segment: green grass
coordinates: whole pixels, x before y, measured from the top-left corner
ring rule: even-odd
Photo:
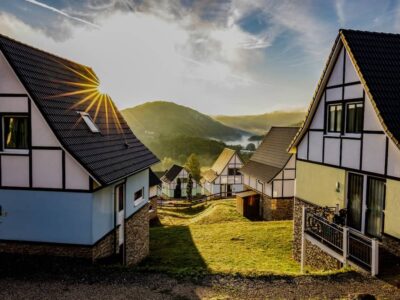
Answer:
[[[150,256],[141,264],[141,268],[154,271],[159,271],[183,275],[206,274],[238,274],[248,276],[273,275],[299,275],[300,267],[298,263],[292,259],[292,221],[264,222],[250,222],[235,211],[235,200],[213,201],[206,205],[199,205],[189,209],[164,209],[160,211],[161,221],[166,226],[150,228]]]

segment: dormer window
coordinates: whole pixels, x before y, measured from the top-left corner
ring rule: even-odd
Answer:
[[[91,131],[91,132],[95,133],[99,133],[100,131],[99,129],[94,122],[88,113],[84,112],[78,112],[81,116],[84,121]]]
[[[3,130],[3,136],[2,140],[3,150],[17,150],[21,149],[23,150],[29,148],[28,138],[29,134],[28,129],[28,116],[3,116],[2,120]]]

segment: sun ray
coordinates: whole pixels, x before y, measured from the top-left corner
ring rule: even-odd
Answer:
[[[97,105],[94,117],[94,119],[93,117],[94,121],[96,121],[99,111],[105,97],[104,98],[104,94],[101,94],[100,99],[97,104]]]

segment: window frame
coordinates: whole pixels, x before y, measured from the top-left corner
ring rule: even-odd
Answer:
[[[358,102],[350,102],[346,103],[346,122],[345,131],[346,133],[355,134],[359,134],[363,132],[364,114],[364,102],[360,101],[356,101]],[[354,120],[352,125],[354,126],[352,130],[349,129],[349,115],[350,117],[349,110],[349,106],[351,105],[355,105],[355,111]],[[357,106],[360,105],[361,105],[362,111],[360,116],[361,128],[357,131],[355,130],[358,123],[357,122],[357,115],[358,117],[357,110]]]
[[[78,111],[82,119],[85,123],[89,129],[92,133],[101,133],[100,129],[99,128],[95,123],[93,119],[91,118],[90,114],[86,112]]]
[[[343,103],[333,102],[335,103],[328,103],[327,106],[327,123],[326,121],[327,131],[329,133],[341,133],[343,128],[343,115],[344,117]],[[331,112],[330,108],[333,107],[335,107],[334,120],[334,130],[331,130],[330,126],[331,116]],[[337,128],[338,126],[337,122],[338,116],[337,112],[340,111],[336,108],[340,107],[341,109],[341,113],[340,124],[339,129]]]
[[[134,206],[137,206],[145,200],[144,193],[144,187],[142,187],[142,188],[134,192],[133,198],[134,202]],[[137,198],[137,194],[139,193],[141,194],[140,197]]]
[[[30,149],[30,139],[31,135],[30,124],[30,119],[29,114],[25,113],[4,113],[0,114],[0,135],[1,133],[0,142],[0,152],[9,153],[24,154],[28,154]],[[6,147],[6,133],[5,118],[22,118],[27,120],[27,142],[26,140],[27,147],[25,148],[10,148]]]

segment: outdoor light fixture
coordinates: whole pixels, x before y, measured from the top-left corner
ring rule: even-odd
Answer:
[[[338,192],[339,194],[341,187],[340,182],[336,182],[336,192]]]

